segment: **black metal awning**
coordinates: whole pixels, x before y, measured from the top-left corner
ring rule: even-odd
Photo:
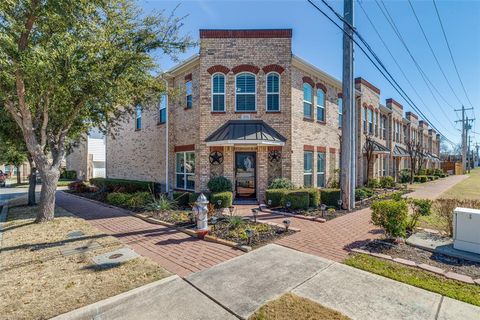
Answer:
[[[374,140],[370,141],[373,143],[373,153],[376,154],[390,154],[390,149],[382,145]]]
[[[393,156],[396,157],[408,157],[410,156],[407,151],[403,148],[397,145],[396,145],[393,150]]]
[[[226,145],[245,144],[283,146],[287,139],[263,121],[261,120],[230,120],[214,132],[205,140],[209,146],[216,145]]]

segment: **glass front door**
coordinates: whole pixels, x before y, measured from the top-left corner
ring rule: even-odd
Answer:
[[[256,198],[256,152],[236,152],[235,155],[236,191],[236,196],[242,198]]]

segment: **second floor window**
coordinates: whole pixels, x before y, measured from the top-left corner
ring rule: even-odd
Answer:
[[[225,111],[225,76],[222,74],[214,74],[212,78],[212,111],[221,112]]]
[[[321,89],[317,89],[317,120],[322,122],[326,121],[325,112],[325,92]]]
[[[165,123],[166,121],[167,103],[167,99],[168,99],[166,94],[164,94],[160,96],[159,109],[159,123]]]
[[[369,109],[368,112],[368,132],[369,134],[373,134],[373,110]]]
[[[276,73],[269,73],[267,76],[267,111],[279,111],[280,109],[280,76]]]
[[[193,104],[192,91],[192,81],[190,80],[185,83],[186,95],[186,108],[192,108]]]
[[[236,76],[236,111],[244,112],[245,111],[256,111],[256,80],[254,75],[249,73],[241,73]]]
[[[139,103],[136,107],[135,112],[135,119],[136,117],[135,128],[136,130],[140,130],[142,126],[142,108],[140,104]]]
[[[304,83],[303,86],[303,97],[304,113],[304,117],[307,118],[312,118],[312,88],[308,83]]]
[[[383,135],[383,139],[386,140],[387,138],[387,117],[384,116],[383,119],[383,129],[382,127]]]
[[[338,115],[339,127],[342,127],[343,121],[343,98],[339,97],[337,102],[338,104]]]
[[[365,134],[367,131],[367,119],[368,115],[367,117],[368,110],[365,106],[363,109],[364,113],[363,111],[363,130]]]

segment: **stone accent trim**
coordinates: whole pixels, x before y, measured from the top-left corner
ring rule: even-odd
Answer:
[[[270,29],[236,30],[224,30],[200,29],[200,38],[263,38],[292,38],[292,29]]]
[[[380,94],[380,89],[375,86],[366,80],[360,77],[356,77],[358,78],[355,78],[355,84],[360,84],[364,85],[373,91],[378,94]]]
[[[280,74],[284,72],[285,69],[281,66],[276,64],[270,64],[272,65],[268,65],[262,68],[263,72],[266,74],[270,72],[276,72]]]
[[[192,151],[196,150],[195,149],[195,145],[193,144],[189,144],[191,145],[185,145],[175,146],[174,148],[174,152]]]
[[[302,79],[303,83],[307,83],[311,85],[313,89],[314,86],[315,88],[315,83],[310,77],[306,76],[305,75]]]
[[[215,65],[207,69],[207,71],[210,75],[214,75],[212,74],[219,72],[225,74],[229,74],[227,73],[231,70],[227,67],[222,65]]]
[[[280,146],[269,146],[268,149],[270,151],[282,151],[282,147]]]
[[[322,146],[317,146],[317,152],[327,152],[327,148]]]
[[[193,80],[192,79],[192,74],[190,73],[191,74],[187,74],[184,79],[186,82],[189,81]]]
[[[339,92],[341,93],[338,93],[337,97],[340,98],[344,99],[343,98],[343,93]]]
[[[211,152],[217,151],[222,152],[224,151],[224,147],[222,146],[211,146],[210,149]]]
[[[312,151],[312,153],[315,149],[315,147],[311,145],[304,145],[304,151]]]
[[[336,149],[334,148],[329,148],[329,152],[332,153],[336,153]]]
[[[257,67],[252,65],[245,64],[243,64],[232,68],[232,72],[235,74],[242,72],[250,72],[256,74],[261,70]]]
[[[386,98],[386,103],[389,104],[393,104],[397,106],[403,110],[403,106],[398,102],[392,98],[388,98],[387,100]]]

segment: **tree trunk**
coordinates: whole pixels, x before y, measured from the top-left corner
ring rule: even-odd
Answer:
[[[20,185],[22,181],[21,182],[21,177],[20,166],[16,166],[17,172],[17,185]]]
[[[35,222],[40,223],[52,221],[54,217],[55,205],[55,194],[60,173],[60,169],[49,167],[51,168],[46,168],[40,169],[40,174],[42,179],[42,183],[39,208]]]
[[[28,160],[29,161],[30,169],[29,183],[28,196],[28,206],[32,206],[36,204],[35,194],[36,184],[36,170],[35,165],[33,160],[30,156]]]

